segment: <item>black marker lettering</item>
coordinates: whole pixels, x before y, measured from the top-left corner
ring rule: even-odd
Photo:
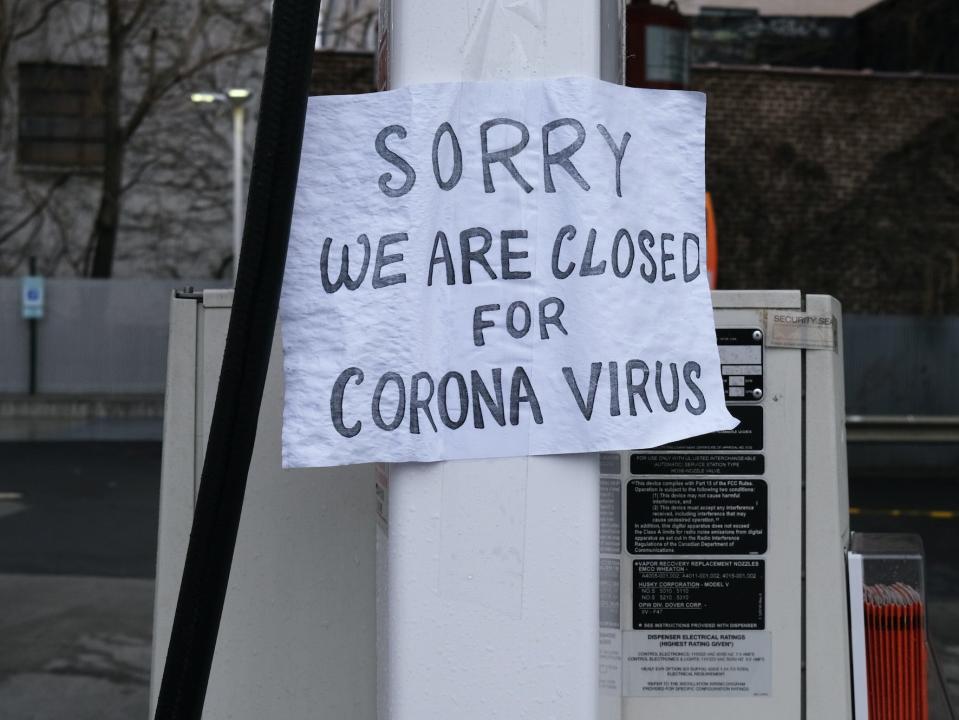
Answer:
[[[471,262],[476,262],[486,271],[491,279],[496,279],[496,276],[485,256],[492,246],[492,234],[483,227],[474,227],[461,231],[460,236],[461,266],[461,276],[463,284],[472,284]],[[483,246],[477,250],[471,250],[471,241],[474,236],[483,238]]]
[[[696,378],[701,378],[701,368],[699,364],[693,361],[685,362],[683,371],[684,379],[687,386],[697,399],[697,405],[693,406],[687,398],[684,403],[687,410],[694,415],[699,415],[706,411],[706,401],[703,392],[692,378],[694,374]]]
[[[597,387],[601,375],[603,363],[599,362],[591,362],[590,380],[587,393],[587,398],[584,400],[573,371],[571,367],[563,367],[562,372],[582,414],[586,420],[590,420],[592,415]]]
[[[466,382],[463,376],[457,372],[447,372],[441,379],[438,386],[437,396],[440,418],[444,425],[451,429],[456,429],[462,426],[468,417],[469,407]],[[451,381],[455,381],[457,387],[459,408],[459,417],[455,420],[450,417],[447,396],[448,386]]]
[[[506,280],[519,279],[527,279],[531,277],[531,271],[515,271],[510,268],[511,260],[524,259],[528,257],[528,251],[510,251],[510,241],[514,239],[524,239],[528,238],[528,231],[524,230],[503,230],[501,233],[501,257],[502,279]]]
[[[480,401],[481,399],[498,425],[505,426],[506,422],[502,383],[502,368],[494,368],[492,372],[493,384],[493,390],[495,394],[495,401],[484,383],[478,371],[471,370],[472,400],[474,427],[481,429],[485,427]]]
[[[657,395],[662,406],[667,412],[673,412],[677,409],[679,402],[679,395],[680,391],[677,365],[674,363],[669,363],[669,367],[672,381],[672,396],[671,401],[666,401],[662,385],[662,376],[663,362],[657,361],[655,367],[656,367],[655,382]]]
[[[418,372],[412,376],[410,390],[410,434],[420,434],[419,421],[419,410],[425,412],[427,418],[434,431],[437,431],[437,427],[431,414],[429,404],[433,397],[434,393],[434,384],[430,375],[426,372]],[[419,399],[419,381],[426,380],[428,387],[428,395],[423,399]]]
[[[396,233],[382,236],[378,244],[376,259],[372,279],[372,288],[378,289],[397,284],[402,284],[406,282],[406,273],[396,273],[385,277],[381,276],[382,268],[388,265],[403,261],[403,253],[384,254],[384,248],[396,243],[409,241],[407,233]]]
[[[524,368],[520,366],[514,369],[511,385],[510,402],[510,423],[515,426],[519,424],[519,405],[523,402],[529,403],[535,424],[543,424],[543,419],[539,403],[529,378]]]
[[[645,387],[650,374],[649,368],[645,362],[636,359],[627,361],[626,368],[626,385],[631,417],[637,415],[635,396],[639,395],[649,412],[652,412],[652,408],[647,396]],[[643,374],[642,380],[638,384],[633,381],[633,372],[638,369],[641,370]]]
[[[552,254],[552,272],[554,277],[558,279],[564,279],[570,276],[574,272],[575,264],[570,262],[565,270],[559,270],[559,259],[561,247],[564,239],[572,240],[576,234],[575,226],[567,225],[560,229],[554,242]]]
[[[349,367],[340,374],[334,384],[330,403],[332,423],[337,432],[343,437],[350,438],[358,434],[362,427],[362,423],[357,421],[349,427],[345,427],[343,416],[343,402],[346,385],[352,378],[356,377],[355,384],[360,385],[364,379],[364,374],[362,370],[356,367]]]
[[[507,118],[499,118],[482,123],[480,128],[483,172],[485,193],[491,193],[495,192],[490,169],[491,164],[500,163],[527,194],[532,192],[533,188],[522,176],[515,167],[511,159],[525,148],[529,141],[529,131],[525,125],[517,121]],[[513,146],[508,148],[492,152],[488,151],[488,133],[490,129],[500,125],[508,125],[519,130],[521,134],[520,142]]]
[[[332,293],[345,285],[348,290],[356,290],[361,284],[366,274],[369,265],[371,250],[369,240],[365,234],[361,234],[356,241],[363,249],[364,254],[362,266],[355,280],[351,279],[349,273],[349,246],[343,245],[341,252],[341,262],[338,278],[333,282],[329,281],[329,257],[332,244],[332,238],[325,238],[321,253],[321,263],[320,272],[322,285],[326,293]]]
[[[463,166],[461,149],[456,134],[449,122],[445,122],[438,127],[434,137],[432,149],[432,161],[434,177],[441,190],[448,191],[456,186],[462,175]],[[440,141],[444,133],[449,136],[453,155],[453,168],[449,178],[445,182],[441,177],[438,153]]]
[[[372,400],[372,414],[374,422],[380,429],[387,431],[393,431],[402,423],[405,412],[406,399],[403,379],[398,373],[390,371],[381,376],[375,388]],[[393,419],[389,424],[385,423],[381,413],[382,396],[387,383],[392,381],[396,384],[398,395],[396,411]]]
[[[558,165],[565,170],[584,191],[590,191],[590,185],[580,174],[569,158],[581,148],[585,140],[586,135],[584,127],[579,121],[572,118],[562,118],[550,122],[543,126],[542,134],[543,162],[545,189],[546,193],[554,193],[555,189],[552,172],[552,165]],[[568,146],[561,150],[553,153],[549,152],[549,136],[552,131],[563,126],[574,127],[577,136]]]
[[[416,175],[414,169],[406,160],[391,150],[386,145],[386,139],[391,135],[397,135],[401,140],[407,137],[407,130],[402,125],[391,125],[382,129],[377,135],[375,141],[375,148],[380,157],[394,165],[404,173],[405,180],[402,186],[398,188],[391,188],[388,184],[393,178],[392,173],[388,172],[381,174],[378,181],[379,189],[389,197],[395,198],[406,194],[414,186]]]
[[[615,174],[616,192],[617,196],[622,197],[621,186],[621,166],[626,147],[631,137],[629,132],[624,133],[621,143],[617,145],[608,130],[602,124],[598,124],[597,128],[604,138],[615,159]]]
[[[438,231],[435,237],[431,258],[428,276],[428,286],[432,286],[434,267],[438,264],[443,263],[445,267],[446,281],[447,286],[455,284],[455,276],[454,267],[447,238],[443,231]],[[443,250],[441,256],[437,258],[437,249]]]

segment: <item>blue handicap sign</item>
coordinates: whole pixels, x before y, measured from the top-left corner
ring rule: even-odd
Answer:
[[[22,291],[21,295],[22,303],[22,317],[25,319],[41,319],[44,315],[44,278],[41,276],[26,276],[22,278]]]

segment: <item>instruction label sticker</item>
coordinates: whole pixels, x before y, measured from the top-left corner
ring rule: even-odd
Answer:
[[[624,682],[623,694],[628,697],[655,696],[690,696],[709,697],[770,695],[771,689],[771,634],[767,631],[711,632],[634,632],[623,632]]]
[[[663,446],[662,449],[704,450],[717,451],[759,451],[763,449],[763,407],[759,405],[728,405],[727,410],[740,423],[735,429],[706,434]]]
[[[724,554],[763,554],[767,547],[767,484],[760,479],[689,478],[632,479],[627,486],[627,546],[630,554],[670,554],[693,555]]]
[[[763,394],[763,332],[757,328],[716,328],[717,343],[720,355],[721,369],[726,399],[734,401],[759,401]]]
[[[599,686],[600,694],[616,696],[622,696],[622,633],[617,629],[601,629],[599,635]]]
[[[756,453],[742,454],[696,453],[636,453],[631,456],[631,473],[635,475],[763,475],[765,470],[764,455]]]
[[[622,533],[621,528],[622,506],[622,484],[619,478],[611,478],[601,477],[600,482],[600,552],[606,554],[619,555],[621,551],[621,543]]]
[[[765,314],[766,336],[766,345],[773,347],[812,349],[835,349],[837,345],[838,324],[836,318],[832,316],[793,311],[767,310]]]
[[[633,560],[633,629],[665,630],[706,629],[765,629],[764,610],[765,564],[763,560]]]

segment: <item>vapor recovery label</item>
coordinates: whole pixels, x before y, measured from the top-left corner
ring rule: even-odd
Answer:
[[[765,628],[764,605],[764,560],[633,560],[633,629],[680,630],[749,630]]]

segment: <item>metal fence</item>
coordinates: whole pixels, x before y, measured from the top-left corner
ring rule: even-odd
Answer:
[[[161,394],[164,389],[170,292],[188,285],[207,288],[229,286],[224,281],[50,279],[46,283],[46,314],[38,325],[37,360],[37,388],[40,393],[73,394]],[[933,416],[959,416],[959,317],[930,317],[847,315],[844,319],[846,405],[849,415],[882,416],[920,415]],[[19,278],[0,279],[0,393],[26,393],[29,375],[28,323],[21,318]]]
[[[37,392],[47,394],[162,394],[164,389],[170,297],[173,290],[191,284],[204,287],[224,287],[224,282],[144,279],[120,280],[62,279],[47,279],[45,313],[37,326],[36,361]],[[22,394],[28,391],[30,360],[28,322],[21,317],[20,278],[0,279],[0,393]]]

